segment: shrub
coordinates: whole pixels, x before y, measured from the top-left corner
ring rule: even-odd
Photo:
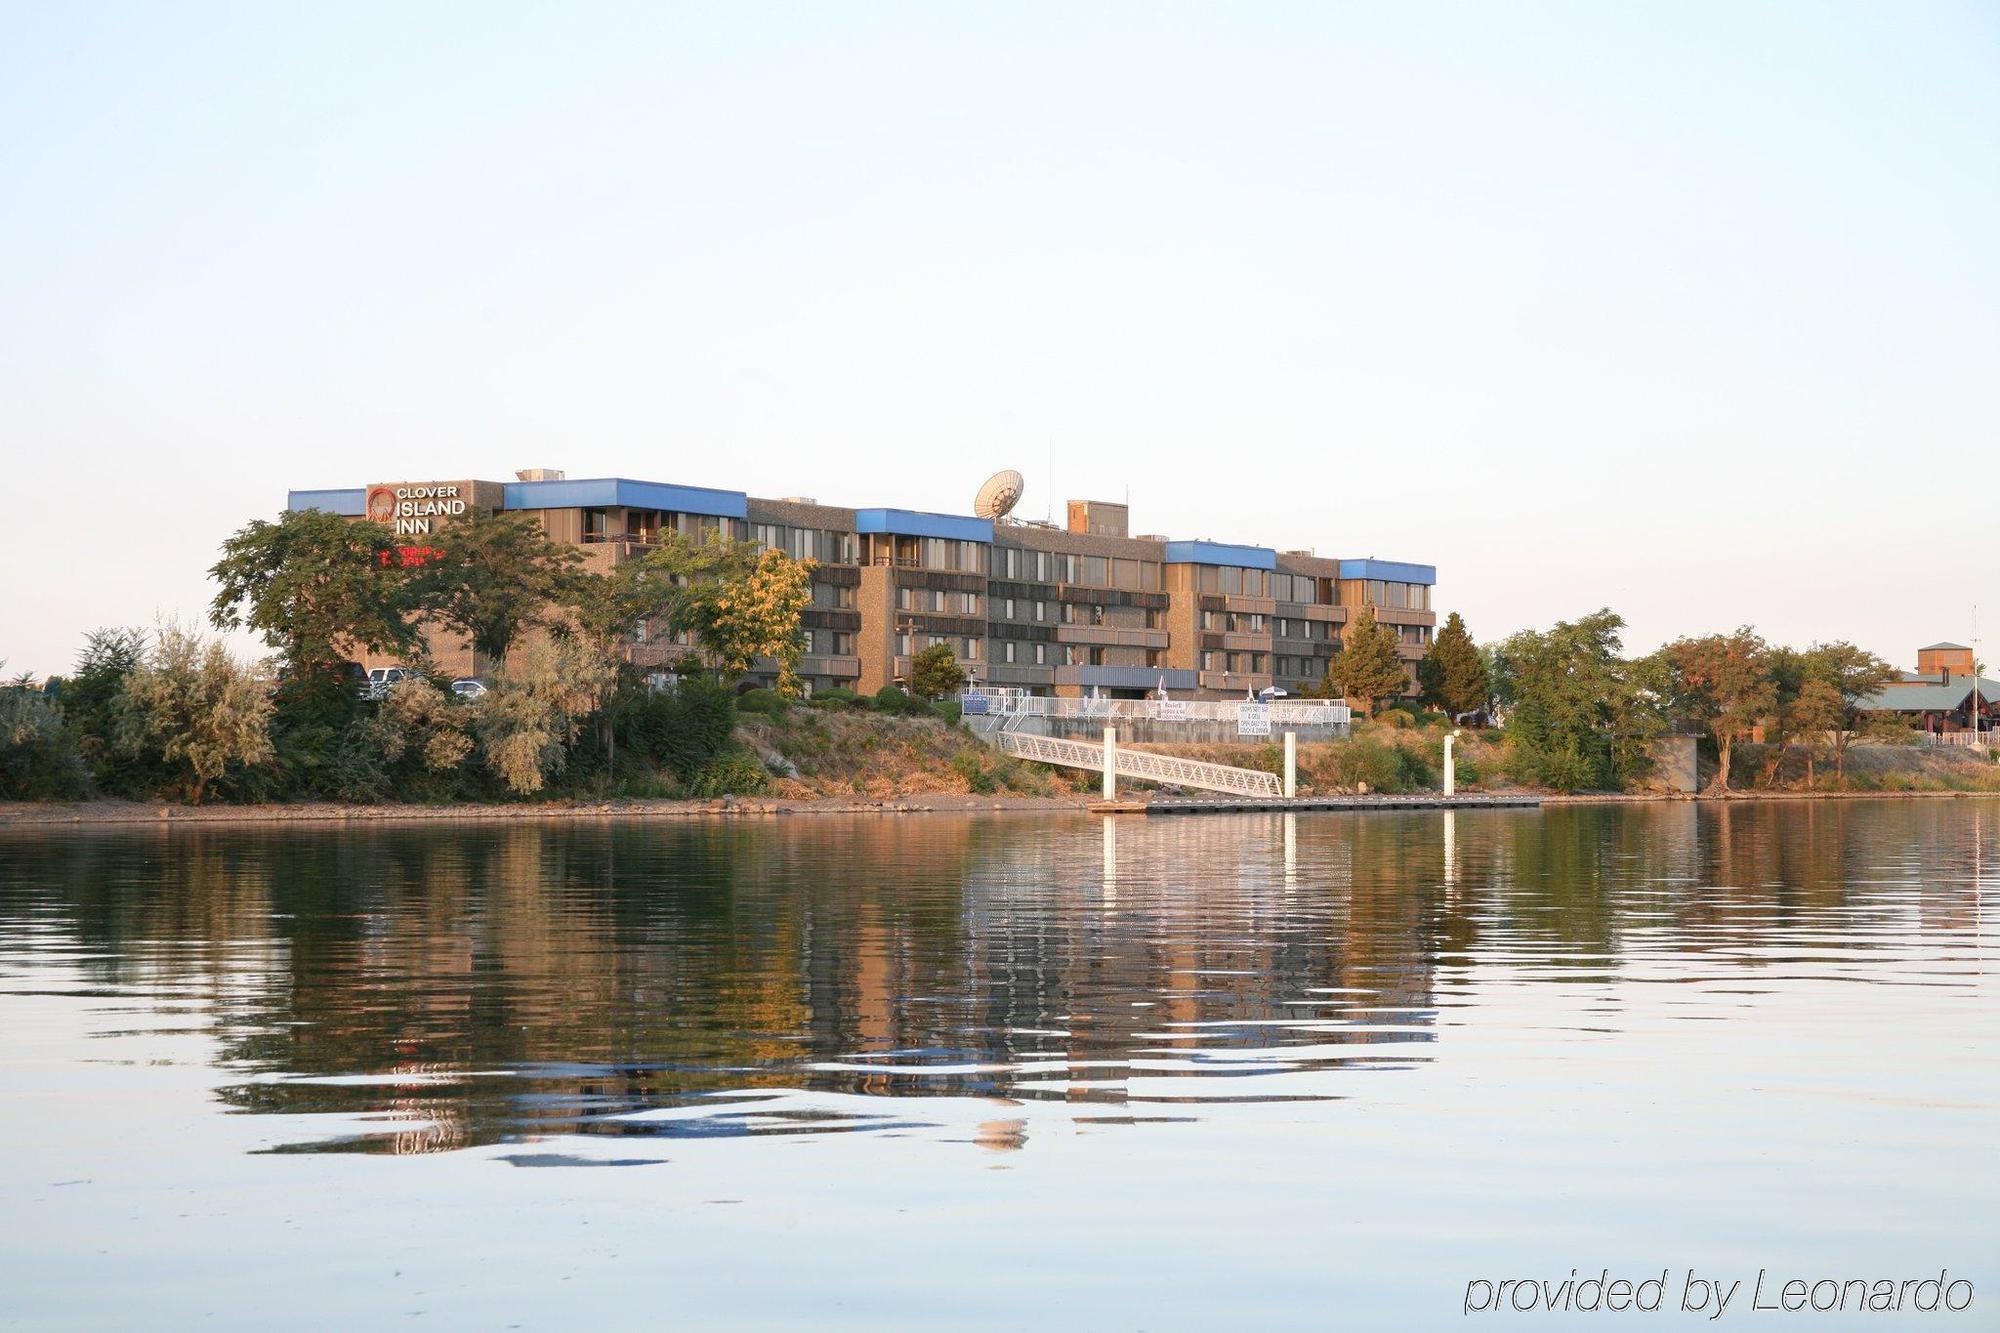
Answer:
[[[812,707],[830,709],[845,709],[860,706],[860,700],[853,690],[838,687],[817,691],[811,696],[808,702]]]
[[[1413,728],[1416,724],[1416,719],[1412,713],[1402,708],[1390,708],[1376,715],[1375,721],[1384,726],[1397,730]]]
[[[9,799],[72,799],[87,795],[90,773],[75,732],[66,723],[60,710],[43,695],[26,689],[0,688],[0,796]]]
[[[739,712],[769,716],[783,716],[789,709],[789,701],[771,689],[759,687],[739,694],[735,701],[735,706]]]
[[[951,758],[950,765],[954,772],[966,782],[969,791],[976,794],[989,794],[997,790],[999,784],[994,774],[988,770],[978,752],[971,750],[962,750]]]
[[[892,715],[928,715],[931,710],[930,704],[923,700],[914,698],[897,686],[885,685],[873,697],[873,707],[880,712]]]
[[[709,759],[685,781],[683,795],[690,798],[708,798],[736,794],[755,794],[763,791],[768,784],[768,773],[755,757],[746,751],[735,749]]]
[[[962,719],[962,706],[956,699],[939,701],[932,705],[932,711],[949,725],[958,726]]]
[[[702,767],[731,747],[737,706],[729,691],[711,675],[688,675],[671,688],[649,693],[635,688],[624,693],[616,706],[620,742],[630,753],[671,771],[679,781],[689,781]]]

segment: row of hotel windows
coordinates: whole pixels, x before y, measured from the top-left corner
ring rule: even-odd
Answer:
[[[612,531],[610,516],[602,508],[585,508],[582,512],[583,541],[632,540],[653,543],[668,531],[699,541],[712,536],[733,539],[745,538],[800,559],[829,564],[873,563],[986,574],[1003,579],[1155,591],[1163,587],[1160,562],[988,546],[979,542],[812,529],[658,510],[626,510],[620,530]],[[1381,580],[1346,580],[1338,589],[1313,576],[1227,566],[1193,565],[1194,590],[1201,593],[1263,597],[1296,604],[1337,604],[1351,599],[1396,609],[1430,609],[1429,586]]]
[[[1262,634],[1268,629],[1280,638],[1307,640],[1318,638],[1324,641],[1338,641],[1338,629],[1333,624],[1286,617],[1269,617],[1260,613],[1221,612],[1204,610],[1200,614],[1200,627],[1203,631],[1216,632]]]

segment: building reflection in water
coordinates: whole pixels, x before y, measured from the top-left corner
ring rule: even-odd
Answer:
[[[1994,804],[1826,802],[1219,817],[931,817],[184,830],[0,839],[0,925],[14,938],[59,941],[103,982],[181,1000],[209,1015],[232,1109],[309,1117],[299,1151],[427,1152],[555,1134],[799,1133],[898,1124],[894,1099],[979,1098],[972,1142],[998,1153],[1024,1146],[1036,1104],[1118,1121],[1196,1116],[1215,1103],[1341,1098],[1369,1073],[1431,1059],[1439,1021],[1478,975],[1601,985],[1695,958],[1749,976],[1824,936],[1862,953],[1916,933],[1976,935]]]

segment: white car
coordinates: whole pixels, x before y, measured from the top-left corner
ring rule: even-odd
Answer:
[[[462,678],[453,681],[450,687],[452,694],[459,699],[467,701],[477,700],[489,692],[487,686],[481,681],[475,678]]]
[[[374,668],[368,671],[366,681],[360,688],[360,697],[367,700],[380,700],[386,697],[393,685],[417,673],[401,666]]]

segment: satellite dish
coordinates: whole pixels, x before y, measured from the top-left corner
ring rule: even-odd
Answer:
[[[1002,520],[1016,507],[1026,487],[1021,472],[1009,469],[994,474],[978,490],[974,503],[974,513],[980,517],[992,520]]]

